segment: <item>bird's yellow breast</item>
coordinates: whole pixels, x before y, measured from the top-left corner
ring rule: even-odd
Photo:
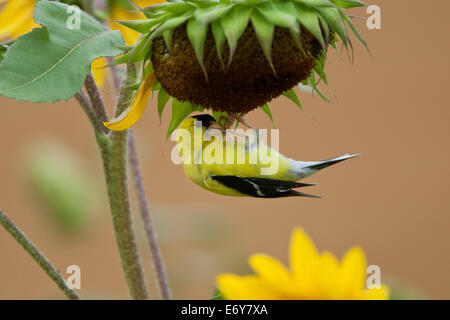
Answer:
[[[211,176],[234,176],[248,178],[259,178],[294,181],[298,178],[289,172],[293,165],[287,158],[280,154],[275,150],[261,143],[255,146],[249,146],[243,141],[234,141],[233,143],[214,137],[209,141],[202,140],[200,145],[195,146],[193,137],[190,139],[185,138],[179,140],[178,146],[180,150],[180,154],[184,160],[184,169],[188,178],[201,187],[214,192],[225,195],[238,196],[245,196],[245,195],[231,188],[226,187],[219,182],[211,179]]]

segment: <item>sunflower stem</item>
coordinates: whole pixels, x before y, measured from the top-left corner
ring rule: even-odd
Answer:
[[[151,252],[155,271],[161,298],[165,300],[169,300],[172,299],[171,292],[168,284],[168,280],[166,271],[159,246],[156,232],[152,220],[148,203],[146,198],[145,189],[138,159],[134,137],[130,129],[128,144],[130,168],[131,167],[134,179],[136,191],[142,218],[144,222],[149,245]]]
[[[100,122],[104,121],[108,121],[108,117],[106,109],[100,92],[93,76],[91,72],[87,76],[85,80],[85,87],[91,101],[92,109],[96,117]],[[101,126],[103,131],[106,132],[108,131],[106,127]]]
[[[97,143],[99,147],[103,164],[109,201],[118,248],[128,288],[129,295],[133,299],[148,299],[148,294],[143,271],[142,265],[137,246],[130,205],[128,182],[127,165],[127,151],[128,131],[114,132],[110,132],[105,128],[100,129],[94,126]],[[91,74],[86,78],[85,86],[91,101],[91,105],[97,121],[103,121],[107,119],[106,110],[100,93]],[[134,94],[128,90],[124,90],[119,97],[116,110],[123,110],[127,108],[132,101]],[[137,73],[134,65],[129,65],[123,86],[128,86],[136,81]]]
[[[172,299],[170,288],[168,283],[168,279],[160,248],[158,243],[157,234],[153,224],[147,199],[143,180],[137,154],[137,149],[134,137],[130,128],[129,132],[128,143],[129,162],[133,176],[142,220],[143,220],[150,249],[155,272],[161,298],[165,300],[169,300]],[[120,90],[120,84],[119,86],[120,76],[118,69],[112,64],[111,69],[114,84],[116,90]],[[107,62],[111,64],[112,60]]]
[[[56,285],[61,289],[68,299],[75,300],[79,300],[80,298],[78,294],[72,289],[68,287],[65,280],[58,271],[43,254],[36,246],[14,223],[0,208],[0,223],[6,230],[26,251],[35,261],[47,274]]]
[[[84,92],[80,91],[80,92],[76,93],[74,97],[78,102],[86,114],[91,123],[94,128],[95,131],[101,132],[104,129],[101,127],[104,127],[102,123],[97,118],[92,108],[91,102],[90,102],[89,98]]]

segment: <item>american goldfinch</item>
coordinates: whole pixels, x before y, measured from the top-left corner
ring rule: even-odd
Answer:
[[[258,135],[252,140],[249,134],[242,139],[234,130],[226,130],[218,124],[210,114],[194,115],[186,119],[181,123],[174,135],[179,154],[183,162],[185,172],[188,178],[200,187],[219,194],[231,196],[247,196],[261,198],[274,198],[296,196],[319,197],[292,190],[294,188],[313,186],[314,184],[302,183],[298,181],[313,174],[322,169],[347,159],[358,156],[349,154],[327,160],[311,162],[297,161],[286,157],[280,154],[274,149],[262,142]]]

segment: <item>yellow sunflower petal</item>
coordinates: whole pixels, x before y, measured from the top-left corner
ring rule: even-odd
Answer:
[[[107,69],[103,67],[105,67],[107,63],[106,59],[104,57],[96,59],[92,62],[91,69],[94,77],[97,84],[100,88],[104,86],[105,78],[107,73]]]
[[[280,299],[280,296],[263,281],[255,276],[242,276],[242,277],[232,274],[223,274],[218,276],[216,282],[220,291],[225,299],[230,300],[265,300]]]
[[[132,103],[124,112],[117,117],[108,122],[102,122],[108,129],[115,131],[120,131],[128,129],[138,121],[142,115],[147,105],[148,100],[153,87],[156,82],[156,77],[152,71],[147,77],[141,86]]]
[[[320,256],[318,267],[315,274],[314,279],[316,279],[316,283],[317,289],[315,290],[318,297],[322,299],[343,299],[343,293],[340,286],[339,272],[339,266],[338,262],[336,258],[332,253],[328,252],[323,252]]]
[[[314,244],[305,232],[302,229],[298,228],[294,232],[291,240],[290,249],[290,260],[291,270],[295,277],[302,279],[309,276],[314,269],[317,264],[319,257],[316,248]]]
[[[371,289],[364,292],[362,294],[360,298],[364,300],[385,300],[389,299],[390,291],[388,287],[386,286],[381,286],[381,288],[377,289]]]
[[[341,265],[341,276],[343,289],[346,290],[346,294],[350,297],[356,297],[364,290],[366,275],[366,260],[362,249],[358,247],[354,247],[347,252],[342,260]]]
[[[30,26],[30,20],[32,23],[33,19],[32,16],[35,4],[34,0],[11,0],[3,7],[0,13],[0,39],[8,37],[16,36],[21,35],[31,30],[24,28],[24,24]]]
[[[121,6],[119,5],[114,5],[111,11],[110,16],[110,20],[131,20],[142,19],[146,17],[142,13],[138,13],[130,12]],[[132,45],[136,42],[140,35],[139,33],[118,23],[110,22],[109,25],[111,29],[120,31],[127,45]]]
[[[132,12],[121,6],[117,4],[113,6],[110,15],[110,20],[130,20],[145,19],[145,15],[143,13],[134,11]],[[118,23],[112,22],[109,24],[111,29],[120,31],[127,45],[133,45],[138,39],[141,34]],[[167,2],[163,0],[134,0],[133,2],[140,7],[144,7],[165,2]]]
[[[29,18],[25,19],[25,20],[22,25],[14,29],[14,30],[11,34],[11,35],[13,38],[17,38],[24,34],[29,32],[34,28],[39,27],[39,25],[35,23],[32,17],[32,13],[31,12]]]
[[[288,295],[295,294],[297,290],[296,289],[291,275],[281,262],[274,258],[264,254],[253,254],[249,259],[249,263],[251,267],[255,272],[259,276],[265,281],[273,287],[278,289]]]

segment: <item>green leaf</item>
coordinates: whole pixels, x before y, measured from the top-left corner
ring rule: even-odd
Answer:
[[[295,7],[297,11],[297,17],[301,24],[318,40],[321,45],[323,50],[326,50],[326,44],[322,34],[322,30],[320,26],[319,19],[317,13],[312,9],[306,6],[302,6],[298,4]]]
[[[171,97],[164,88],[161,87],[159,90],[158,95],[158,112],[160,123],[161,123],[162,114],[164,109]]]
[[[223,69],[225,69],[224,63],[223,61],[222,52],[223,46],[226,40],[225,34],[221,26],[220,21],[215,21],[211,24],[211,28],[215,41],[217,53]]]
[[[292,87],[291,89],[284,92],[283,95],[288,98],[292,101],[303,111],[305,111],[304,110],[296,93],[294,89]]]
[[[352,8],[355,7],[365,7],[368,5],[363,2],[358,0],[330,0],[332,3],[341,8],[346,9]]]
[[[274,31],[274,25],[267,21],[262,14],[256,11],[252,14],[251,19],[253,26],[259,42],[266,57],[274,73],[276,73],[272,60],[271,53],[273,39]]]
[[[239,38],[241,37],[248,25],[251,13],[253,9],[248,7],[233,7],[227,14],[220,19],[221,26],[224,32],[230,49],[230,53],[228,62],[228,66],[231,64],[234,53],[236,49]]]
[[[271,110],[268,104],[266,104],[260,107],[260,109],[269,117],[272,122],[272,124],[274,124],[274,120],[272,115]]]
[[[171,118],[167,132],[166,136],[166,140],[168,139],[173,132],[179,125],[183,120],[193,112],[198,110],[198,107],[195,106],[189,102],[182,102],[174,98],[172,100],[172,113]]]
[[[187,24],[187,35],[193,47],[198,61],[204,73],[206,80],[208,77],[204,64],[204,48],[206,37],[208,25],[205,25],[194,19],[190,19]]]
[[[36,6],[35,20],[44,27],[34,29],[29,33],[19,38],[7,51],[0,66],[0,94],[11,98],[36,102],[53,102],[63,99],[68,99],[81,89],[86,76],[89,72],[92,61],[103,56],[116,56],[123,52],[116,47],[125,45],[119,31],[108,31],[102,24],[83,12],[80,13],[81,21],[79,30],[70,30],[66,24],[68,17],[67,10],[69,6],[61,3],[46,1],[39,1]]]
[[[217,5],[214,5],[209,7],[201,8],[200,8],[196,10],[194,15],[196,20],[202,24],[202,25],[206,25],[213,21],[217,20],[227,13],[234,5],[234,4],[221,4]]]

